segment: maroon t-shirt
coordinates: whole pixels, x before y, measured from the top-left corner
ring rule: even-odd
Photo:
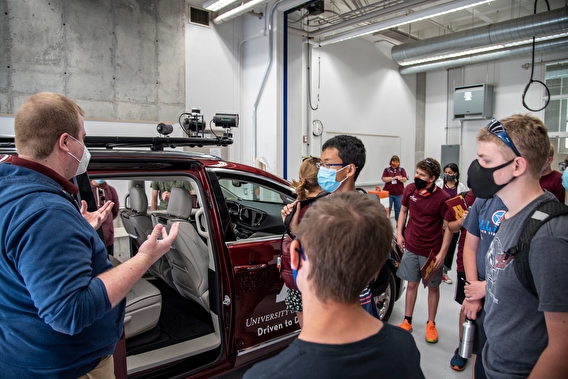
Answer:
[[[465,239],[467,233],[466,229],[462,227],[461,232],[460,238],[458,242],[458,247],[457,254],[456,258],[457,272],[465,272],[463,261],[463,251]],[[464,200],[468,208],[469,209],[473,204],[476,198],[470,189],[465,195]],[[448,213],[450,213],[449,217],[453,217],[452,211],[448,208]]]
[[[442,244],[443,230],[443,220],[452,221],[453,216],[448,217],[449,215],[445,201],[450,198],[447,193],[438,187],[428,196],[424,197],[419,194],[413,182],[406,187],[401,201],[402,205],[408,207],[408,215],[406,228],[404,234],[407,249],[415,254],[427,257],[432,251],[435,255],[439,253]]]
[[[563,204],[565,200],[565,190],[562,184],[562,175],[559,171],[553,170],[550,174],[541,177],[539,181],[542,188],[550,192]]]
[[[391,182],[386,182],[383,188],[384,191],[389,191],[389,195],[398,196],[403,194],[404,190],[404,183],[397,179],[395,185]],[[408,179],[406,172],[403,168],[399,167],[396,169],[394,169],[390,166],[384,169],[382,177],[390,177],[401,176]]]

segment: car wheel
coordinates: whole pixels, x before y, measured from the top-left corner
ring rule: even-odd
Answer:
[[[389,268],[388,273],[388,283],[385,289],[382,293],[372,296],[378,309],[379,317],[382,321],[388,321],[394,307],[396,296],[396,284],[394,276],[391,270]]]

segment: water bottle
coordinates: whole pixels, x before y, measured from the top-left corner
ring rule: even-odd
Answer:
[[[459,346],[458,355],[465,359],[471,358],[474,339],[475,329],[475,325],[474,321],[466,317],[466,321],[462,324],[462,339]]]

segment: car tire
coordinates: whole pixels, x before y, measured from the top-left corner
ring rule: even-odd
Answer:
[[[396,298],[396,283],[394,275],[390,269],[388,270],[388,283],[384,291],[384,292],[373,296],[373,299],[377,307],[379,314],[379,318],[383,321],[387,322],[393,310]]]

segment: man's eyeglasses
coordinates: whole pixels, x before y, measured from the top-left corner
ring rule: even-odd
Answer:
[[[323,167],[329,169],[330,169],[333,167],[344,167],[348,165],[349,164],[339,163],[327,163],[317,162],[316,165],[317,168]]]
[[[512,149],[515,154],[519,157],[522,155],[520,153],[509,136],[501,122],[495,119],[493,119],[487,126],[488,131],[494,135],[500,138],[508,147]]]

